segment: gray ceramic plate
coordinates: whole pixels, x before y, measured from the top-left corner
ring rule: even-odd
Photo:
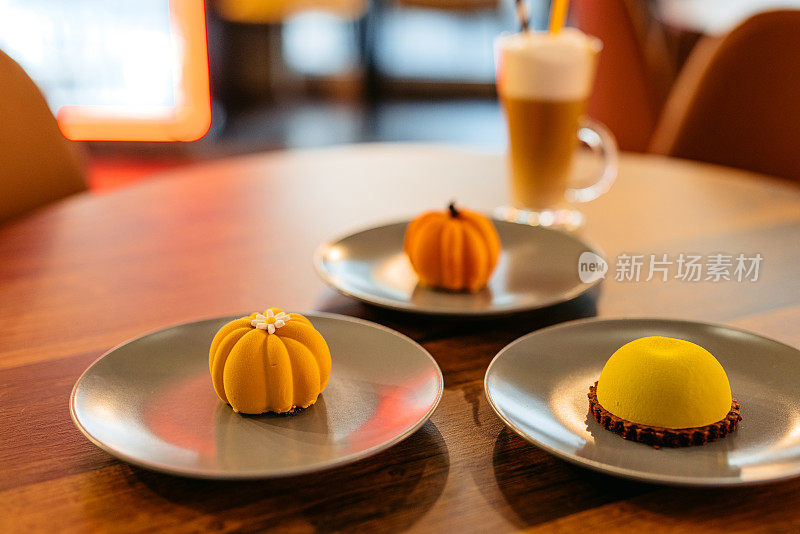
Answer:
[[[502,221],[493,221],[501,239],[502,253],[496,269],[486,288],[474,294],[441,291],[416,285],[418,280],[403,250],[403,240],[408,221],[361,231],[319,246],[313,259],[318,274],[328,284],[343,293],[368,303],[392,309],[428,314],[449,315],[498,315],[533,310],[570,300],[584,293],[600,282],[582,283],[578,276],[578,259],[583,252],[601,253],[574,235],[560,231]]]
[[[428,352],[405,336],[374,323],[333,314],[311,313],[306,315],[327,340],[334,362],[328,387],[313,406],[293,416],[262,415],[256,416],[239,415],[218,399],[212,388],[208,368],[208,348],[217,329],[236,316],[177,325],[140,337],[114,348],[91,365],[77,381],[69,403],[74,422],[90,441],[119,459],[149,469],[189,477],[228,479],[280,477],[312,472],[360,460],[398,443],[421,427],[434,411],[443,393],[443,379],[440,369]]]
[[[800,350],[755,334],[725,326],[690,322],[654,319],[631,319],[603,320],[592,319],[570,322],[533,332],[509,344],[491,362],[485,377],[485,391],[490,404],[503,421],[523,438],[553,454],[574,463],[610,474],[643,481],[676,485],[709,486],[753,484],[790,478],[800,474]],[[704,446],[675,449],[654,449],[646,445],[627,441],[603,428],[589,415],[587,394],[589,385],[596,381],[605,362],[616,349],[633,339],[652,335],[661,335],[685,339],[706,347],[726,369],[734,396],[740,401],[743,420],[735,432],[721,440]]]

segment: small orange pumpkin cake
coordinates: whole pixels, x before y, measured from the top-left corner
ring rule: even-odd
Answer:
[[[214,389],[220,399],[230,405],[236,413],[259,414],[266,412],[289,414],[314,404],[327,385],[332,365],[331,355],[326,341],[307,318],[297,313],[286,313],[278,308],[269,308],[263,314],[255,313],[227,323],[216,334],[209,350],[209,365]]]
[[[419,216],[408,225],[404,240],[404,250],[408,257],[413,268],[422,284],[453,291],[478,291],[486,285],[497,264],[501,247],[498,233],[489,218],[475,211],[457,207],[451,202],[446,212],[430,211]]]
[[[689,341],[661,336],[651,336],[634,340],[620,347],[606,363],[597,382],[590,387],[589,398],[590,412],[604,428],[620,435],[624,438],[658,447],[679,447],[705,444],[722,438],[734,431],[741,420],[740,406],[732,395],[727,375],[718,360],[706,349]]]

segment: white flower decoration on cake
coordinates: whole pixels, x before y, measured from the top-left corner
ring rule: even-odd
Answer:
[[[272,309],[267,309],[266,315],[258,314],[256,316],[251,322],[252,327],[265,330],[270,334],[274,334],[278,328],[282,327],[291,319],[290,315],[284,312],[274,313]]]

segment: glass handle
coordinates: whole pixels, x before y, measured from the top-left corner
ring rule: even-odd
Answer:
[[[587,146],[595,154],[601,157],[604,161],[603,170],[595,183],[583,188],[571,188],[566,190],[566,197],[569,202],[589,202],[599,197],[610,189],[616,178],[618,171],[618,148],[614,137],[608,129],[600,123],[589,119],[583,119],[578,129],[578,139]]]

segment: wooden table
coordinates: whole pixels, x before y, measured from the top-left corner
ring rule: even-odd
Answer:
[[[0,501],[0,532],[73,531],[328,530],[458,532],[504,532],[523,528],[572,531],[587,528],[742,530],[760,527],[795,531],[800,525],[800,480],[767,486],[724,490],[688,490],[645,485],[605,476],[570,465],[530,445],[504,427],[486,403],[481,381],[488,362],[506,343],[540,326],[584,316],[664,316],[723,322],[751,329],[794,345],[800,344],[800,277],[800,188],[781,180],[703,164],[641,155],[623,155],[618,182],[609,194],[585,208],[589,223],[585,235],[603,248],[612,264],[620,253],[760,253],[764,257],[758,282],[616,282],[610,275],[600,295],[519,317],[475,323],[426,319],[367,307],[326,289],[314,276],[310,259],[316,244],[332,236],[443,205],[454,196],[466,205],[489,210],[506,197],[502,159],[499,155],[420,145],[375,145],[249,156],[188,168],[107,196],[79,195],[0,229]],[[370,459],[337,470],[285,480],[239,483],[186,480],[144,471],[119,462],[89,443],[70,422],[67,403],[72,385],[84,368],[109,347],[140,333],[182,321],[259,309],[268,305],[333,311],[371,319],[411,335],[433,354],[443,369],[447,391],[431,421],[405,442]]]

